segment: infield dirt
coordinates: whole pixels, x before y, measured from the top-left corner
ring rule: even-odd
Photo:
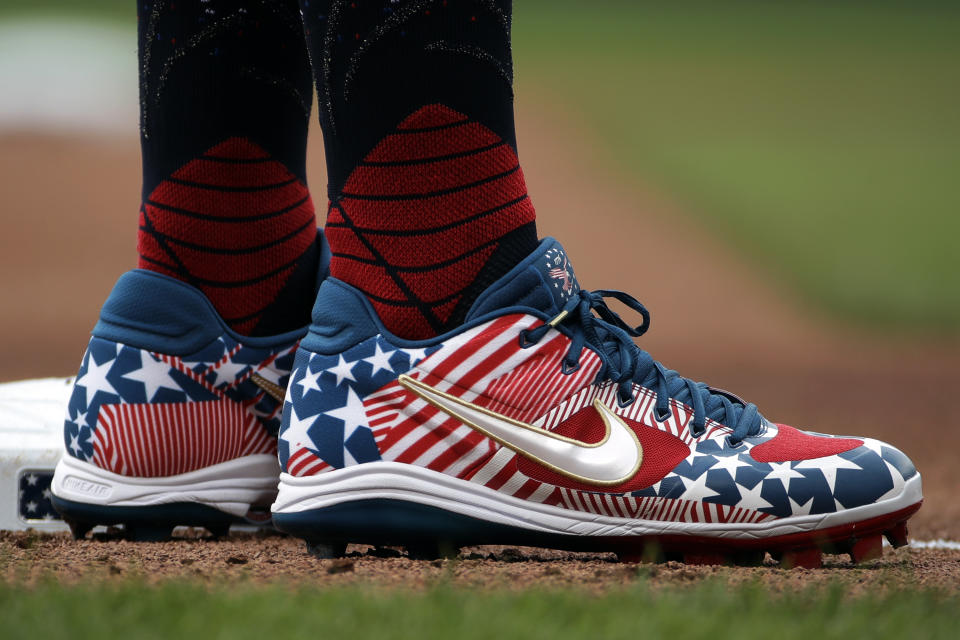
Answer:
[[[770,592],[788,594],[804,588],[842,585],[848,595],[870,594],[879,597],[892,590],[929,588],[952,593],[960,593],[960,551],[888,549],[882,559],[853,567],[844,556],[827,556],[824,567],[818,570],[711,566],[690,566],[675,562],[659,564],[622,564],[611,554],[581,554],[525,548],[499,547],[466,548],[455,558],[413,561],[391,548],[350,547],[346,558],[322,561],[310,555],[301,541],[278,535],[241,534],[222,540],[184,538],[162,543],[136,543],[104,537],[76,542],[64,534],[39,536],[31,533],[0,533],[0,580],[28,585],[49,579],[64,584],[108,581],[141,580],[152,584],[185,578],[212,586],[229,584],[282,582],[291,585],[332,586],[363,584],[386,588],[427,588],[441,584],[465,587],[522,589],[531,588],[573,588],[600,591],[627,586],[642,578],[654,588],[690,584],[714,577],[731,586],[758,581]]]
[[[764,268],[732,254],[662,195],[657,195],[634,176],[617,175],[608,158],[561,115],[535,102],[519,102],[520,149],[541,232],[561,238],[571,255],[581,283],[588,288],[619,288],[638,296],[653,312],[652,330],[639,343],[670,367],[755,401],[770,419],[830,433],[874,436],[900,446],[914,459],[924,478],[925,506],[911,522],[911,537],[960,539],[960,483],[956,470],[960,445],[960,341],[881,336],[836,326],[781,288]],[[0,319],[0,335],[4,336],[0,381],[74,373],[101,304],[117,276],[134,265],[139,183],[139,157],[136,137],[99,139],[0,133],[0,274],[0,298],[6,301]],[[386,584],[429,584],[436,580],[522,587],[532,584],[577,584],[600,588],[634,580],[638,568],[612,563],[609,557],[498,550],[467,553],[457,560],[421,561],[364,554],[338,562],[311,559],[299,542],[279,537],[246,537],[222,541],[189,540],[139,545],[119,541],[71,543],[67,537],[35,538],[27,534],[0,536],[0,572],[8,578],[36,579],[47,574],[70,580],[93,574],[123,577],[137,572],[152,580],[178,576],[271,580],[280,576],[333,583],[362,580]],[[926,584],[955,588],[960,581],[960,552],[889,550],[881,561],[850,570],[845,557],[816,572],[660,565],[640,571],[657,582],[681,582],[705,575],[720,575],[733,580],[759,579],[784,590],[837,575],[853,589]],[[319,135],[312,136],[309,167],[317,210],[324,210],[323,155]]]

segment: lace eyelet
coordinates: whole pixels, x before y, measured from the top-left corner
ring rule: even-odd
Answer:
[[[628,407],[634,403],[636,399],[635,395],[630,394],[626,400],[621,398],[619,392],[617,395],[617,403],[620,408],[624,408]]]
[[[529,339],[529,330],[524,329],[520,331],[519,336],[519,346],[523,349],[527,349],[537,344]]]
[[[693,438],[698,439],[703,436],[706,432],[706,428],[702,428],[704,429],[690,429],[690,433]]]
[[[742,440],[738,442],[734,443],[731,434],[725,437],[724,441],[727,446],[732,449],[737,449],[742,447],[744,443]]]
[[[563,375],[570,375],[574,373],[582,367],[579,361],[573,365],[571,365],[565,360],[562,361],[561,371]]]
[[[661,416],[659,409],[655,407],[654,412],[655,419],[659,422],[663,422],[670,418],[672,414],[669,409]]]

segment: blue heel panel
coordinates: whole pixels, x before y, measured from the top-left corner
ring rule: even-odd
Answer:
[[[478,296],[467,315],[467,322],[504,308],[513,307],[533,308],[552,317],[563,308],[565,301],[559,294],[557,288],[549,283],[547,278],[549,266],[545,262],[545,257],[552,248],[562,253],[562,246],[554,239],[549,237],[543,239],[536,250]],[[572,266],[569,272],[574,281],[575,290],[579,289],[572,272]]]
[[[307,335],[300,345],[305,349],[320,354],[330,354],[342,352],[364,340],[379,333],[379,328],[372,318],[372,311],[361,293],[337,280],[329,278],[321,285],[312,313],[312,324]]]
[[[127,272],[119,278],[101,311],[100,318],[93,331],[93,336],[147,350],[173,355],[187,355],[198,351],[225,333],[248,346],[270,346],[291,342],[304,334],[306,328],[276,336],[254,338],[238,335],[226,325],[204,294],[190,285],[159,273],[138,269]]]
[[[467,330],[500,316],[515,313],[533,315],[546,321],[552,317],[539,309],[528,306],[514,305],[498,308],[493,305],[482,313],[472,312],[473,316],[463,325],[443,334],[423,340],[411,340],[398,337],[385,328],[372,306],[362,292],[331,276],[321,286],[312,314],[312,323],[306,336],[301,343],[301,348],[323,355],[335,354],[346,350],[375,335],[381,335],[393,345],[402,348],[418,348],[435,346]]]
[[[180,356],[197,351],[214,340],[222,334],[222,324],[218,315],[202,293],[189,285],[161,274],[139,269],[122,274],[101,310],[100,318],[93,331],[93,336],[142,348]]]

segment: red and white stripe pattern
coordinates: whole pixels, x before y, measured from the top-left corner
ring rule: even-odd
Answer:
[[[499,318],[469,331],[450,341],[411,371],[409,375],[424,381],[438,389],[519,420],[530,420],[591,381],[600,367],[599,357],[589,350],[582,351],[580,370],[568,375],[563,374],[560,366],[570,340],[558,332],[552,330],[538,343],[527,348],[520,347],[519,332],[540,323],[534,317],[516,314]],[[467,475],[499,448],[498,444],[404,389],[395,381],[364,400],[367,417],[383,459],[414,464],[460,477]]]
[[[278,370],[274,365],[276,360],[289,354],[298,348],[300,342],[295,342],[291,347],[272,354],[255,366],[244,364],[234,364],[231,359],[242,349],[242,345],[238,345],[219,360],[200,371],[196,371],[177,357],[159,353],[151,354],[155,359],[182,373],[222,400],[228,398],[227,394],[255,374],[259,375],[268,381],[281,386],[280,381],[288,372]],[[243,406],[261,420],[267,421],[279,418],[284,403],[277,403],[268,411],[262,411],[257,408],[267,392],[262,391],[243,401]],[[229,372],[238,375],[228,382],[217,385],[208,382],[207,377],[210,371],[223,371],[217,377],[225,376]],[[224,367],[237,370],[230,371]]]
[[[566,508],[605,516],[658,521],[722,523],[759,523],[775,516],[751,509],[693,500],[653,497],[637,497],[589,492],[563,488],[558,488],[562,505]]]
[[[775,516],[751,509],[690,500],[654,497],[644,497],[585,491],[558,487],[529,478],[517,470],[515,452],[502,447],[487,465],[475,473],[471,480],[517,498],[605,516],[660,521],[754,523],[766,520]]]
[[[664,421],[657,420],[655,408],[658,395],[650,389],[634,384],[633,389],[634,401],[626,407],[621,407],[617,400],[617,385],[612,382],[601,385],[588,385],[564,402],[552,409],[534,424],[549,430],[553,429],[578,411],[592,404],[597,398],[615,413],[625,418],[642,424],[651,426],[677,437],[689,445],[732,431],[728,427],[708,419],[705,425],[705,432],[700,436],[695,438],[688,429],[693,418],[693,410],[685,405],[673,399],[669,401],[670,413]]]
[[[751,514],[732,513],[732,507],[695,501],[660,498],[643,498],[586,492],[558,487],[529,478],[517,469],[517,454],[505,447],[475,470],[470,480],[515,497],[551,504],[559,504],[567,508],[610,516],[664,520],[684,519],[689,522],[757,522],[769,516],[752,510],[738,509]],[[626,407],[619,406],[616,396],[617,386],[613,382],[600,385],[587,384],[532,424],[552,430],[598,398],[616,413],[628,419],[651,426],[676,436],[689,445],[730,429],[713,421],[707,421],[707,432],[699,438],[694,438],[687,429],[694,413],[688,407],[671,399],[671,412],[665,421],[657,421],[655,413],[656,393],[634,384],[635,401]],[[756,519],[730,520],[731,517]]]
[[[517,454],[508,448],[502,447],[492,456],[488,462],[478,469],[467,479],[514,497],[518,498],[557,506],[562,504],[561,499],[560,488],[531,478],[523,474],[517,469],[516,460]]]
[[[671,400],[671,412],[665,421],[657,421],[655,414],[656,393],[635,384],[634,389],[636,400],[627,407],[620,407],[616,399],[617,387],[613,382],[601,385],[589,384],[549,411],[541,418],[531,422],[536,426],[552,430],[598,398],[614,412],[628,419],[655,427],[678,437],[689,445],[717,433],[721,430],[730,431],[727,427],[712,421],[707,421],[707,433],[700,438],[694,438],[687,428],[692,418],[692,411],[681,403]],[[522,475],[516,468],[516,455],[510,451],[509,455],[499,455],[492,457],[469,478],[473,481],[501,491],[511,473]]]
[[[262,427],[255,416],[245,410],[243,406],[227,398],[213,401],[176,403],[102,405],[93,439],[95,464],[112,472],[130,477],[163,477],[181,474],[249,455],[276,453],[276,442]]]
[[[122,403],[101,405],[96,419],[97,425],[93,435],[93,463],[112,472],[131,477],[162,477],[185,473],[245,456],[257,454],[276,455],[276,439],[264,427],[265,421],[278,420],[283,403],[261,403],[266,396],[264,391],[248,396],[236,388],[256,373],[277,385],[287,372],[276,369],[275,360],[291,353],[299,345],[295,343],[268,355],[254,365],[234,361],[234,357],[245,348],[237,343],[220,358],[201,369],[196,364],[192,367],[180,357],[141,351],[141,363],[150,375],[165,379],[170,369],[177,370],[217,398],[212,400],[165,403]],[[212,371],[226,381],[215,384],[207,380]]]
[[[562,374],[562,362],[570,346],[570,340],[559,332],[551,331],[540,343],[527,349],[534,352],[525,362],[491,382],[483,394],[489,401],[482,406],[519,421],[533,423],[550,409],[581,390],[590,388],[602,364],[596,353],[588,349],[582,349],[579,360],[579,369],[571,374]]]
[[[318,457],[306,448],[299,448],[289,458],[287,462],[287,473],[296,476],[309,476],[333,469],[333,467]]]

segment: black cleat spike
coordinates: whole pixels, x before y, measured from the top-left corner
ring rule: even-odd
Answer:
[[[683,563],[695,566],[724,566],[732,564],[732,560],[727,554],[720,552],[709,552],[698,551],[683,553]]]
[[[81,540],[85,538],[87,534],[92,530],[95,525],[90,523],[75,521],[76,520],[65,519],[65,521],[69,527],[74,540]]]
[[[408,545],[406,546],[408,557],[413,560],[432,560],[440,558],[440,552],[438,546],[426,544],[419,544],[415,545]]]
[[[126,538],[132,541],[139,542],[154,542],[167,541],[172,537],[173,527],[169,525],[155,524],[139,524],[128,524],[125,526]]]
[[[319,541],[311,541],[307,540],[306,545],[308,553],[318,559],[336,559],[344,557],[346,553],[346,543],[330,543]]]
[[[442,558],[451,558],[456,557],[459,553],[459,549],[457,546],[443,542],[424,543],[410,544],[406,545],[408,557],[415,560],[434,560]]]
[[[758,567],[763,565],[766,557],[765,551],[749,550],[735,551],[731,557],[735,565],[739,566],[754,567]]]

